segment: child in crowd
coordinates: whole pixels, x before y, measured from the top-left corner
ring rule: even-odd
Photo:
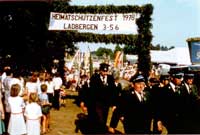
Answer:
[[[25,104],[23,98],[19,96],[20,89],[20,85],[18,84],[13,84],[11,87],[10,97],[8,97],[8,102],[10,106],[11,110],[11,115],[9,120],[8,129],[8,133],[11,135],[19,135],[28,133],[26,131],[26,126],[24,118],[23,113],[25,106]]]
[[[42,93],[40,94],[39,95],[40,104],[42,108],[42,115],[43,113],[42,118],[42,132],[44,133],[48,132],[50,116],[51,103],[49,101],[47,93],[47,86],[46,84],[42,84],[41,87],[41,89]]]
[[[65,107],[65,100],[67,95],[65,90],[65,86],[63,84],[60,89],[60,105],[64,107]]]
[[[38,103],[38,95],[35,93],[30,93],[29,98],[29,102],[26,106],[25,108],[25,112],[24,114],[26,118],[27,131],[27,135],[40,135],[40,123],[42,115],[41,107]]]
[[[0,99],[0,135],[1,135],[5,132],[5,128],[4,121],[3,121],[5,118],[4,110],[3,105],[1,98]]]

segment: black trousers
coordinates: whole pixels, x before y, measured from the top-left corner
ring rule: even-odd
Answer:
[[[60,89],[56,90],[54,90],[54,94],[53,107],[54,108],[58,110],[60,109],[60,101],[59,103],[60,99]]]
[[[50,103],[53,104],[53,97],[54,99],[53,93],[47,93],[48,97]]]
[[[108,105],[96,103],[95,106],[89,107],[88,108],[88,118],[89,124],[91,128],[89,129],[89,133],[92,134],[104,134],[108,133],[107,125],[106,124],[108,115],[109,107]]]
[[[5,112],[5,120],[4,118],[5,127],[6,131],[5,129],[6,133],[8,133],[7,130],[8,130],[8,126],[10,118],[11,113],[9,112]]]

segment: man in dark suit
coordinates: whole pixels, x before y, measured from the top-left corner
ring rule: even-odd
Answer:
[[[160,111],[161,106],[163,105],[161,101],[162,101],[161,93],[162,91],[160,90],[164,89],[162,88],[169,84],[170,80],[170,76],[167,74],[163,75],[161,75],[159,79],[160,83],[159,81],[159,84],[155,84],[157,85],[147,87],[147,89],[151,94],[152,98],[153,110],[153,128],[152,126],[153,130],[152,128],[154,134],[159,134],[163,131],[160,131],[158,124],[159,118],[161,112]]]
[[[184,89],[182,89],[181,93],[182,111],[183,115],[182,116],[182,123],[183,133],[193,134],[198,133],[200,133],[199,126],[199,109],[198,102],[199,99],[197,87],[194,83],[194,74],[189,72],[186,72],[184,75],[183,85]]]
[[[160,101],[162,105],[159,109],[160,109],[161,115],[160,119],[166,127],[169,133],[172,134],[192,133],[193,131],[190,130],[189,131],[191,123],[190,119],[192,118],[190,114],[191,114],[193,107],[194,103],[193,100],[192,102],[193,98],[189,93],[186,86],[183,81],[184,77],[184,74],[180,72],[173,72],[175,73],[170,73],[171,79],[170,83],[162,88],[161,93],[161,98],[159,98],[163,100]]]
[[[80,107],[84,109],[87,108],[88,115],[88,119],[90,124],[90,128],[88,132],[88,133],[93,134],[103,134],[107,133],[107,126],[106,124],[108,115],[109,107],[113,104],[112,102],[116,94],[115,89],[116,91],[116,87],[115,82],[113,76],[109,74],[109,65],[106,63],[101,63],[100,65],[99,72],[92,75],[90,79],[89,88],[84,95],[85,95],[85,99],[82,100],[84,101],[81,101]]]
[[[143,76],[139,74],[137,74],[132,77],[131,77],[130,81],[132,84],[131,88],[128,90],[123,92],[119,101],[120,102],[116,109],[117,113],[118,111],[117,115],[122,119],[124,127],[124,130],[126,134],[148,134],[150,133],[150,129],[152,117],[151,97],[149,92],[144,90],[146,86],[145,84],[145,80]],[[116,128],[117,124],[117,121],[111,121],[110,126],[112,128]],[[117,116],[112,116],[115,117]]]

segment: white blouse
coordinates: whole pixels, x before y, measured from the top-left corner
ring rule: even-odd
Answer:
[[[18,96],[16,97],[11,97],[11,95],[8,99],[8,103],[9,103],[11,109],[11,113],[22,113],[23,109],[25,106],[25,104],[23,98]]]

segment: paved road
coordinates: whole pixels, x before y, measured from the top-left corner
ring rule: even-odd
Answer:
[[[77,93],[75,92],[69,92],[68,95],[69,98],[65,99],[65,107],[61,107],[59,111],[55,110],[51,110],[50,131],[50,132],[45,135],[64,135],[68,134],[73,135],[81,135],[81,132],[76,133],[75,130],[76,127],[74,122],[78,113],[81,113],[81,109],[76,105],[75,100],[75,99],[71,97],[73,97],[77,95]],[[122,130],[122,126],[120,122],[118,128],[121,132]],[[110,117],[112,113],[110,110],[109,117],[110,119]],[[109,122],[109,120],[108,119],[108,124]]]

